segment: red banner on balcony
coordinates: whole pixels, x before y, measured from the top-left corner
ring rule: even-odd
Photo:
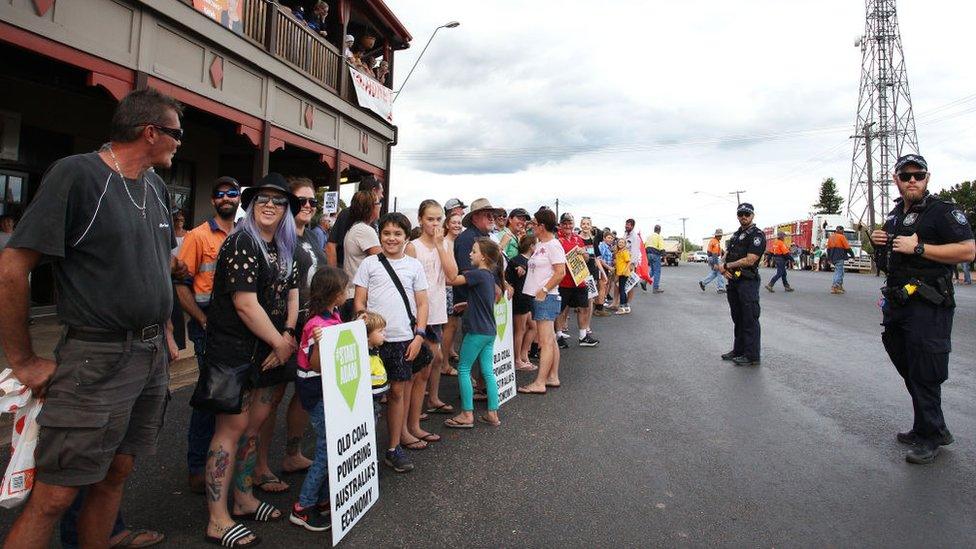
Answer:
[[[193,0],[194,8],[217,22],[227,28],[239,33],[243,33],[243,4],[244,0]]]
[[[354,85],[359,105],[363,107],[371,110],[388,122],[392,124],[392,109],[393,91],[380,83],[372,77],[349,66],[352,81]]]

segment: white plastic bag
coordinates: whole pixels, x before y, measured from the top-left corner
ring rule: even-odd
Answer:
[[[0,372],[0,412],[15,414],[11,440],[11,457],[0,486],[0,507],[11,508],[18,506],[26,500],[33,486],[35,474],[34,452],[37,444],[39,429],[36,419],[41,409],[41,401],[32,397],[30,389],[19,382],[13,374],[12,370],[8,368]]]

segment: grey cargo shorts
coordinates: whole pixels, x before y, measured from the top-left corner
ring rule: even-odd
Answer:
[[[138,456],[153,455],[169,398],[168,358],[164,337],[161,333],[147,342],[132,338],[116,342],[92,342],[63,336],[55,350],[57,367],[38,417],[39,438],[35,453],[37,481],[60,486],[85,486],[104,480],[115,454]]]

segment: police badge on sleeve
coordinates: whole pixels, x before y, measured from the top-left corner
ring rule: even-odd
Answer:
[[[964,213],[960,210],[956,209],[951,212],[951,214],[958,223],[962,225],[967,225],[968,221]]]
[[[759,246],[761,242],[761,238],[759,237],[755,237],[753,241],[754,246]]]

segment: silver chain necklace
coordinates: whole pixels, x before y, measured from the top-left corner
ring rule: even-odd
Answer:
[[[130,192],[126,180],[112,148],[110,144],[107,148],[115,165],[117,171],[123,183],[123,185],[130,201],[141,213],[143,218],[146,219],[146,200],[148,193],[148,188],[146,188],[147,184],[145,180],[145,174],[143,174],[141,179],[144,184],[144,193],[142,203],[142,205],[137,204]]]

